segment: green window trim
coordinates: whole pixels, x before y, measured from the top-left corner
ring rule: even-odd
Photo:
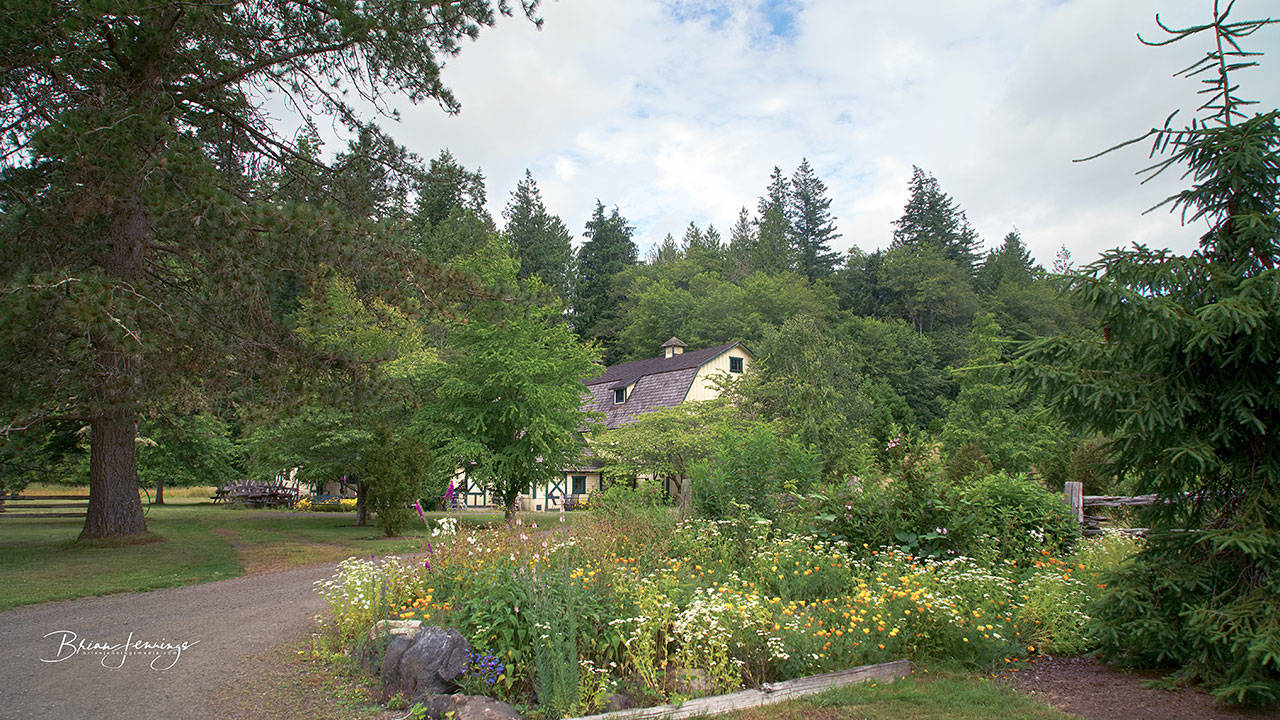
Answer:
[[[735,357],[731,356],[729,359],[729,371],[732,373],[742,373],[744,370],[744,359],[740,357]]]

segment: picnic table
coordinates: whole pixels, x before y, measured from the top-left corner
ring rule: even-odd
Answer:
[[[261,507],[292,506],[298,501],[298,488],[278,484],[258,483],[247,482],[218,487],[211,499],[216,503],[235,503],[242,504],[252,507]]]

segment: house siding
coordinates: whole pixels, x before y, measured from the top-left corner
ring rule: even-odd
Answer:
[[[699,368],[685,396],[685,401],[702,401],[714,399],[719,396],[719,392],[712,379],[718,375],[730,375],[730,357],[738,357],[743,359],[743,371],[750,367],[753,358],[742,346],[738,345],[727,350],[707,362]]]

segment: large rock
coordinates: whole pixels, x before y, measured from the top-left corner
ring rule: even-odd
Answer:
[[[370,673],[379,674],[391,645],[395,640],[414,635],[418,632],[422,624],[421,620],[380,620],[371,627],[364,642],[358,647],[357,657],[361,666]]]
[[[503,702],[488,697],[457,694],[450,695],[436,694],[424,696],[418,699],[426,711],[426,717],[432,719],[449,718],[453,720],[521,720],[520,714],[511,706]]]
[[[388,647],[381,666],[381,676],[387,697],[399,693],[411,699],[421,695],[446,693],[451,689],[455,681],[465,670],[470,649],[468,642],[456,629],[427,626],[414,635],[396,637]]]

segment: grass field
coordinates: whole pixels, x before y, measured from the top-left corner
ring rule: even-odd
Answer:
[[[1017,693],[1005,686],[983,679],[961,674],[944,674],[935,677],[928,674],[917,675],[889,684],[868,684],[848,686],[803,699],[719,716],[731,720],[984,720],[997,717],[1003,720],[1068,720],[1072,717]]]
[[[0,610],[28,604],[118,592],[146,590],[199,583],[297,566],[340,560],[353,555],[409,554],[423,550],[428,529],[418,524],[404,537],[385,538],[378,527],[356,527],[354,513],[294,512],[210,504],[208,488],[177,488],[165,491],[165,506],[145,506],[148,528],[155,541],[129,545],[76,544],[83,521],[78,518],[28,519],[4,518],[0,526]],[[470,525],[501,524],[502,513],[492,512],[461,513],[460,522]],[[558,513],[521,513],[523,523],[557,524]],[[71,494],[75,489],[31,487],[25,492]],[[444,514],[429,513],[429,520]]]

